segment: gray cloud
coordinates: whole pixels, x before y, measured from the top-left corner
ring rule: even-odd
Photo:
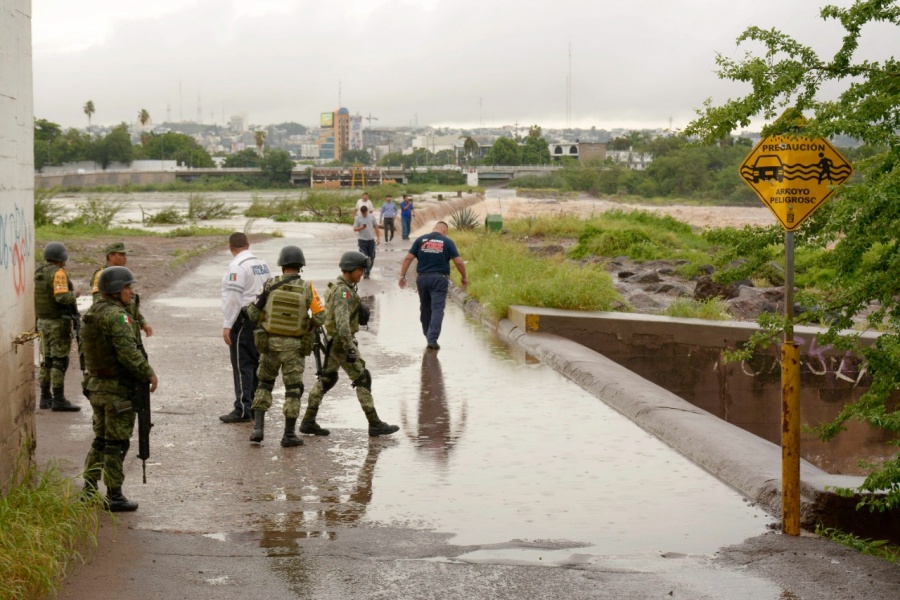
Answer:
[[[819,1],[731,0],[638,0],[628,3],[599,0],[508,1],[488,0],[335,0],[329,3],[281,0],[161,0],[156,3],[40,0],[33,16],[35,115],[72,127],[86,124],[81,106],[90,98],[97,107],[94,123],[133,122],[142,107],[159,123],[170,109],[172,119],[196,120],[199,93],[205,123],[245,111],[256,125],[289,120],[315,125],[319,113],[337,107],[339,100],[352,111],[379,117],[378,125],[438,124],[490,125],[538,123],[548,128],[565,124],[569,43],[572,50],[572,123],[581,126],[668,127],[683,127],[707,96],[720,101],[744,89],[715,77],[715,55],[740,56],[734,40],[749,24],[779,28],[822,50],[835,50],[841,29],[818,18]],[[866,52],[878,59],[897,54],[900,43],[895,27],[865,31]]]

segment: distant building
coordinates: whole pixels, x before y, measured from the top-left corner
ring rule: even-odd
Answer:
[[[612,151],[607,151],[607,156],[615,162],[623,165],[632,170],[644,170],[652,162],[653,158],[652,154],[646,153],[636,152],[632,150],[626,150]]]
[[[555,162],[566,157],[575,159],[583,162],[592,158],[599,158],[602,162],[608,154],[605,143],[585,142],[577,141],[573,143],[566,142],[562,143],[549,143],[549,150],[552,158]]]
[[[320,135],[316,143],[319,147],[319,158],[323,160],[341,160],[343,151],[350,147],[350,115],[348,109],[340,107],[337,111],[321,113],[320,118]]]

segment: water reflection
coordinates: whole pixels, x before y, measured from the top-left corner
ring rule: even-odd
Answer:
[[[447,400],[441,363],[437,352],[427,351],[422,355],[421,370],[421,382],[417,418],[414,424],[410,421],[406,404],[401,405],[401,426],[416,448],[421,450],[440,464],[446,465],[450,453],[460,439],[465,428],[467,417],[467,404],[463,402],[455,431],[454,429]]]

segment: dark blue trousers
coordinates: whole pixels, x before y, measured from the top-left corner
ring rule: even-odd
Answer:
[[[358,247],[360,252],[370,258],[372,267],[374,264],[376,252],[376,245],[375,240],[364,240],[358,239]],[[369,276],[371,269],[365,269],[365,275]]]
[[[419,273],[417,277],[417,289],[420,301],[420,320],[423,332],[429,344],[437,343],[441,331],[449,285],[449,276],[437,273]]]
[[[254,395],[258,385],[257,373],[259,354],[254,342],[253,332],[255,325],[241,313],[230,330],[231,343],[230,350],[230,355],[233,372],[235,396],[234,411],[246,416],[251,415],[251,407]]]

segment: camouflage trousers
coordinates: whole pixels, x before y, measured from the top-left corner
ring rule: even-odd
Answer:
[[[323,366],[323,373],[310,392],[308,399],[308,411],[310,415],[315,416],[325,394],[335,385],[338,379],[338,368],[342,369],[350,379],[355,388],[358,401],[370,423],[377,423],[378,419],[371,390],[371,375],[365,367],[365,362],[359,355],[354,363],[346,362],[347,354],[344,348],[335,343],[331,349]]]
[[[297,348],[292,348],[283,350],[270,350],[260,354],[259,365],[257,371],[258,386],[251,407],[254,410],[268,411],[272,403],[272,394],[277,376],[280,369],[286,390],[283,411],[285,418],[298,418],[300,410],[300,403],[303,390],[303,377],[306,359],[302,356]]]
[[[96,391],[92,391],[89,398],[93,411],[92,424],[95,437],[85,461],[84,481],[95,486],[101,476],[107,488],[120,488],[124,481],[124,458],[129,448],[136,417],[129,398],[125,395]]]
[[[72,341],[72,324],[70,319],[37,319],[37,328],[41,335],[41,353],[43,359],[40,366],[39,379],[40,383],[45,385],[49,383],[52,388],[59,388],[64,386],[65,373],[67,369]]]

